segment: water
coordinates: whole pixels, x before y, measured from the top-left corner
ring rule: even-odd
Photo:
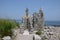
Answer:
[[[45,21],[45,25],[48,26],[60,26],[60,21]],[[22,21],[20,20],[16,20],[17,22],[22,23]]]
[[[60,21],[45,21],[45,25],[48,26],[60,26]]]

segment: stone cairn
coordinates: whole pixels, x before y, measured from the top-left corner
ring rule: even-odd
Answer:
[[[36,12],[32,15],[34,16],[29,16],[28,8],[27,7],[25,13],[26,11],[26,15],[22,17],[22,23],[23,27],[22,25],[20,29],[21,30],[22,34],[24,30],[28,29],[29,33],[33,33],[33,31],[38,29],[43,30],[44,22],[44,17],[42,9],[39,10],[39,13],[36,13]]]

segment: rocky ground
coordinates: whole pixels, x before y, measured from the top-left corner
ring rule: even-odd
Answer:
[[[46,33],[50,33],[46,35],[48,35],[48,40],[60,40],[60,27],[55,27],[51,26],[53,27],[47,27],[44,29],[48,32]]]
[[[60,40],[60,27],[44,27],[44,31],[45,29],[44,34],[45,32],[47,36],[47,40]],[[16,34],[17,34],[15,38],[13,39],[16,40],[33,40],[32,37],[33,39],[33,35],[25,36],[21,34],[20,33],[20,29],[16,29]]]
[[[20,34],[20,29],[16,29],[17,33],[16,31],[17,34],[15,38],[13,39],[16,40],[33,40],[33,35],[26,35]]]

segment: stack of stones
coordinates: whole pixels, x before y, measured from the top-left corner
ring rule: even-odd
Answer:
[[[23,33],[24,30],[29,29],[27,30],[31,33],[33,33],[34,30],[39,30],[37,29],[43,30],[44,22],[44,17],[42,9],[39,10],[39,13],[36,13],[36,12],[32,15],[34,16],[29,16],[28,13],[28,8],[26,8],[26,15],[22,17],[22,22],[23,26],[21,27],[20,28],[21,32]]]

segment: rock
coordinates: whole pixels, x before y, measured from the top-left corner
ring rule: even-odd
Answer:
[[[29,34],[28,30],[25,30],[23,34],[24,35],[29,35]]]
[[[11,37],[10,36],[6,36],[1,39],[5,40],[11,40]]]
[[[41,40],[41,37],[38,35],[34,34],[35,40]]]

